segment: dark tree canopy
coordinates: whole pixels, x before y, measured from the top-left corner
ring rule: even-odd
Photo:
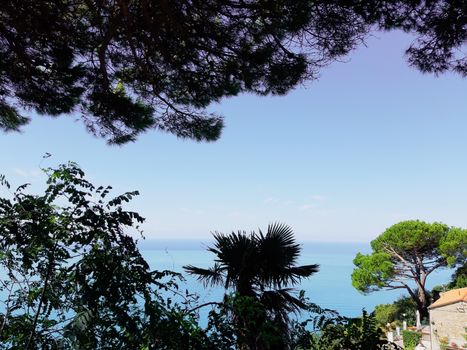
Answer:
[[[164,130],[180,137],[211,141],[219,138],[223,123],[221,116],[205,111],[208,104],[246,91],[261,94],[283,94],[304,80],[316,78],[321,67],[348,53],[373,29],[401,29],[415,33],[419,37],[407,51],[409,62],[423,71],[438,73],[450,70],[466,75],[466,58],[459,54],[466,40],[466,22],[465,1],[386,1],[232,0],[219,1],[161,0],[72,0],[11,0],[0,4],[0,129],[17,130],[29,121],[29,112],[51,115],[79,113],[88,129],[112,143],[123,143],[135,140],[138,134],[150,129]]]
[[[467,74],[467,58],[465,52],[467,41],[467,4],[465,0],[430,0],[426,1],[416,0],[394,1],[355,1],[350,1],[355,7],[356,12],[363,16],[365,22],[375,25],[377,29],[386,30],[399,29],[415,35],[415,39],[406,52],[409,64],[423,72],[438,74],[448,71],[458,72],[464,78]]]

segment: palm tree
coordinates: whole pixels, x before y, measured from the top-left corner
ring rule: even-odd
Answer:
[[[320,269],[317,264],[296,266],[301,249],[294,239],[292,228],[283,224],[275,223],[268,226],[267,233],[263,234],[260,229],[258,233],[234,232],[230,234],[214,233],[214,245],[207,250],[216,255],[215,264],[210,268],[206,269],[189,265],[183,267],[188,273],[196,276],[205,285],[222,285],[228,291],[234,292],[241,297],[252,297],[262,305],[272,320],[283,329],[287,328],[289,312],[297,312],[306,307],[301,299],[294,295],[292,287],[298,284],[302,278],[308,278]],[[236,316],[241,319],[241,314]]]

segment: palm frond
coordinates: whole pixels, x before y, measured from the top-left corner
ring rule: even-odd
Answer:
[[[201,268],[190,265],[183,266],[184,269],[188,274],[196,276],[198,281],[202,282],[204,286],[209,286],[223,285],[225,276],[224,271],[225,269],[216,262],[213,267],[206,269]]]
[[[300,282],[302,278],[306,278],[311,276],[317,272],[319,271],[319,265],[317,264],[311,264],[309,265],[295,266],[289,267],[284,271],[284,275],[288,277],[290,285],[291,284],[296,284]]]
[[[256,238],[258,249],[258,268],[260,271],[258,275],[262,278],[261,283],[271,287],[282,288],[290,284],[294,285],[300,282],[301,278],[309,277],[318,270],[318,265],[308,265],[301,267],[294,267],[297,261],[301,251],[301,246],[295,242],[292,229],[287,225],[279,223],[273,223],[268,226],[267,234],[265,235],[260,231]]]
[[[234,286],[238,289],[242,289],[242,286],[250,284],[255,274],[257,273],[254,260],[257,255],[256,244],[253,238],[253,234],[248,234],[245,232],[240,231],[236,233],[234,232],[228,235],[216,232],[214,235],[215,242],[214,246],[208,249],[208,250],[217,255],[216,262],[225,268],[226,276],[225,287],[229,288]]]
[[[231,232],[229,235],[217,232],[213,233],[215,243],[207,250],[216,255],[214,267],[206,270],[189,265],[184,268],[187,272],[198,277],[205,285],[223,285],[227,289],[233,288],[238,294],[262,297],[277,312],[281,309],[285,312],[296,311],[304,307],[300,300],[292,295],[286,287],[298,284],[303,278],[307,278],[318,271],[319,266],[315,264],[310,265],[296,266],[301,249],[294,239],[293,231],[289,226],[279,223],[273,223],[268,226],[266,234],[261,231],[248,233],[244,231]]]
[[[262,300],[264,300],[270,308],[272,310],[278,311],[281,310],[288,312],[298,312],[307,308],[307,304],[301,299],[293,295],[294,289],[290,288],[281,288],[283,289],[265,291],[262,296]]]
[[[295,246],[300,247],[296,244],[292,228],[289,226],[285,224],[279,223],[275,223],[269,224],[268,229],[266,236],[266,238],[278,238],[282,242],[283,246]]]
[[[267,234],[259,243],[259,245],[264,254],[271,256],[275,254],[280,254],[281,260],[281,264],[286,265],[291,265],[295,264],[301,250],[300,246],[296,242],[294,238],[292,229],[288,226],[276,223],[269,226]]]

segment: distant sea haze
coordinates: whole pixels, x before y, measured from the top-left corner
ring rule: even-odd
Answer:
[[[353,288],[351,282],[351,274],[354,268],[353,260],[357,252],[366,253],[370,252],[369,244],[355,243],[335,243],[309,242],[300,242],[302,250],[298,264],[312,264],[316,263],[320,265],[320,271],[308,279],[303,280],[301,284],[297,286],[297,290],[305,290],[307,297],[313,302],[324,308],[329,308],[337,311],[344,316],[353,317],[361,315],[362,309],[371,312],[377,304],[391,303],[400,296],[407,295],[406,291],[401,289],[389,291],[381,291],[364,295]],[[208,240],[203,241],[185,240],[143,240],[139,245],[143,255],[153,269],[162,270],[166,269],[178,272],[183,272],[182,266],[190,264],[199,267],[207,268],[213,264],[215,255],[205,250],[212,243]],[[211,301],[221,300],[224,292],[223,288],[204,288],[196,279],[186,275],[187,282],[179,284],[183,290],[187,289],[191,292],[196,292],[200,294],[200,303]],[[429,275],[426,288],[429,290],[436,285],[444,284],[449,281],[452,271],[448,269],[444,269]]]

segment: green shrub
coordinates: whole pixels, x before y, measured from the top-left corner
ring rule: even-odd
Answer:
[[[374,313],[375,319],[377,323],[380,327],[384,327],[389,323],[390,323],[394,322],[397,318],[398,313],[398,309],[396,305],[394,304],[380,304],[375,307]]]
[[[395,301],[391,304],[381,304],[376,306],[373,313],[377,322],[380,327],[384,328],[387,323],[392,323],[396,321],[401,322],[405,320],[408,324],[415,324],[416,320],[415,318],[417,307],[415,301],[410,297],[401,297]]]
[[[404,330],[402,333],[403,341],[405,350],[413,350],[419,343],[421,339],[422,335],[420,332]]]

